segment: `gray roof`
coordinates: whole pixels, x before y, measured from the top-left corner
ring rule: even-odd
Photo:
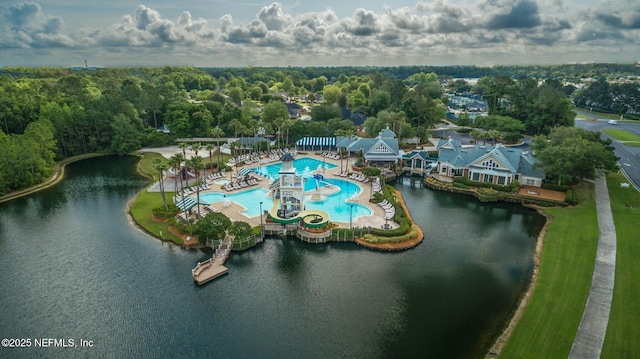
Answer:
[[[536,159],[528,152],[524,152],[519,149],[506,147],[500,144],[493,146],[484,146],[476,145],[471,148],[462,148],[460,141],[446,140],[442,140],[438,143],[439,155],[438,161],[448,164],[455,168],[460,168],[479,167],[483,160],[490,157],[495,159],[501,163],[512,173],[517,173],[526,176],[540,178],[544,178],[546,174],[540,169],[535,167]]]
[[[294,159],[292,155],[287,151],[285,151],[279,160],[282,161],[294,161]]]

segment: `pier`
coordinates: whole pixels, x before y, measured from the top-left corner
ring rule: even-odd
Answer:
[[[216,248],[212,257],[208,260],[198,263],[194,269],[192,269],[192,275],[195,282],[199,285],[204,284],[216,278],[228,273],[228,269],[224,265],[224,264],[232,248],[232,244],[233,238],[228,236],[216,247]]]

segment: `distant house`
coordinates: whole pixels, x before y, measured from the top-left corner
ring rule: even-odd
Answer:
[[[463,147],[460,142],[449,139],[440,141],[437,146],[439,153],[437,171],[438,175],[449,177],[463,177],[474,181],[492,183],[502,185],[508,185],[515,180],[523,185],[541,187],[545,174],[542,170],[533,166],[537,161],[529,152],[514,148],[509,148],[499,144],[495,146],[484,146],[476,145],[472,147]]]
[[[359,112],[353,113],[347,108],[346,107],[342,107],[340,108],[342,119],[345,120],[349,120],[357,127],[361,127],[364,123],[366,121],[367,117],[364,113]]]
[[[292,119],[296,119],[300,118],[302,110],[302,106],[301,106],[296,103],[290,102],[284,103],[287,108],[289,112],[289,117]]]

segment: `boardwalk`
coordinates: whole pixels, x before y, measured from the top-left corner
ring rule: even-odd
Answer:
[[[227,237],[216,250],[212,258],[206,261],[198,263],[192,271],[192,275],[194,280],[197,284],[201,285],[227,273],[228,271],[224,264],[232,248],[232,237]]]
[[[581,322],[569,355],[569,359],[579,359],[600,358],[607,328],[615,280],[616,242],[616,234],[605,177],[601,176],[595,180],[595,190],[599,231],[599,239],[597,248],[596,259],[590,292],[587,301]]]

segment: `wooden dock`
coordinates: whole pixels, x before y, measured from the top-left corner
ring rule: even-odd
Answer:
[[[195,282],[199,285],[204,284],[218,277],[228,273],[228,269],[224,265],[225,262],[232,248],[232,238],[227,236],[215,250],[214,255],[210,259],[203,262],[199,262],[192,271],[192,275]]]

